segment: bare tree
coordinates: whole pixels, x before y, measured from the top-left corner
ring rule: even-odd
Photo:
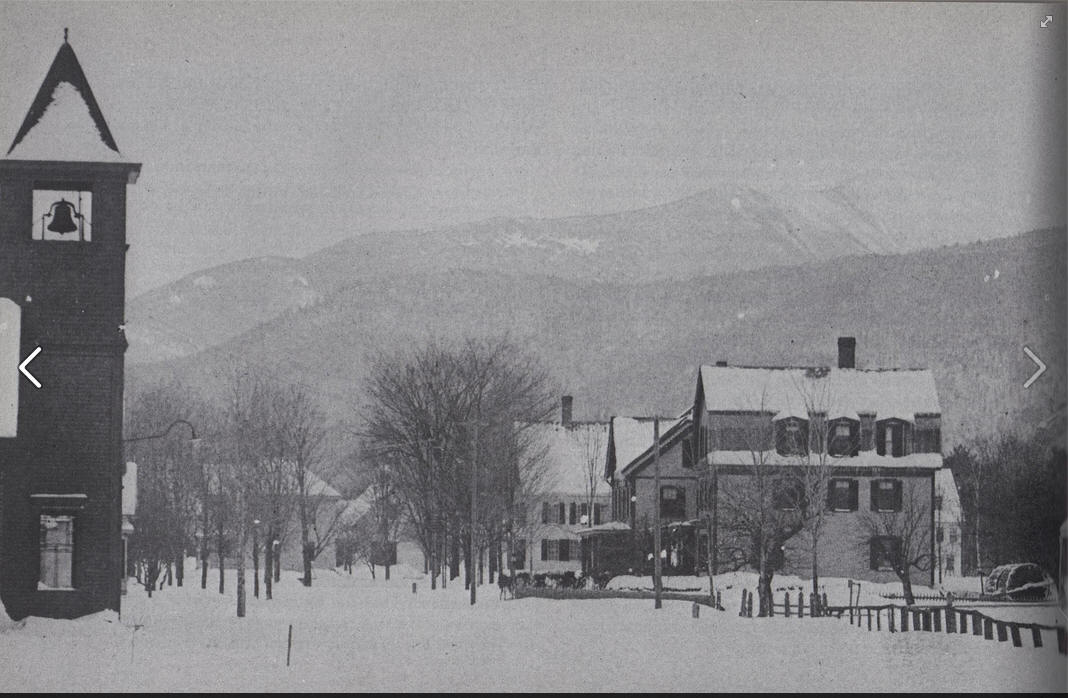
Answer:
[[[604,447],[606,440],[596,431],[592,428],[587,428],[582,430],[579,438],[583,453],[584,477],[584,488],[588,515],[587,526],[593,526],[595,518],[594,514],[597,491],[604,475],[605,460]]]
[[[726,547],[736,566],[747,564],[758,571],[759,616],[769,615],[772,601],[771,582],[775,572],[784,567],[784,544],[802,529],[804,524],[804,488],[794,468],[776,463],[775,451],[801,454],[808,443],[803,431],[789,433],[776,444],[776,429],[771,413],[765,408],[766,400],[762,395],[759,407],[746,426],[735,431],[735,435],[748,453],[747,464],[734,463],[730,474],[722,473],[717,481],[725,521],[723,527],[727,535]]]
[[[912,589],[911,570],[928,571],[931,565],[931,546],[932,526],[930,494],[928,483],[905,480],[897,491],[893,511],[871,511],[861,516],[860,524],[863,534],[862,545],[868,547],[874,567],[881,562],[892,568],[902,584],[906,604],[913,605],[915,601]]]
[[[436,588],[436,569],[450,547],[454,566],[466,555],[469,584],[473,579],[472,547],[479,557],[513,511],[516,499],[536,474],[525,449],[529,424],[548,418],[555,406],[546,373],[530,358],[505,338],[482,341],[470,340],[454,346],[431,342],[404,355],[382,356],[373,361],[367,404],[362,411],[365,446],[378,454],[389,469],[391,480],[432,570],[432,588]]]

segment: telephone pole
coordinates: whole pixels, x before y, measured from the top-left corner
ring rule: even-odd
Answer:
[[[662,582],[661,547],[661,508],[659,450],[659,418],[654,416],[654,495],[655,499],[654,520],[654,582],[655,604],[656,609],[662,608]]]

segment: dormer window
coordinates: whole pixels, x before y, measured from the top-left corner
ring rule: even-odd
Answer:
[[[859,448],[860,426],[859,422],[848,419],[836,419],[830,423],[827,431],[828,445],[828,454],[835,457],[853,456],[857,454]]]
[[[790,417],[778,421],[776,431],[776,450],[781,455],[805,455],[808,451],[808,421],[797,417]]]
[[[665,519],[671,519],[673,520],[686,518],[686,502],[685,489],[674,486],[662,486],[660,499],[661,517]]]
[[[904,420],[895,418],[876,421],[876,448],[878,455],[898,457],[907,455],[909,451],[910,424]]]
[[[88,184],[59,184],[33,189],[33,215],[32,240],[85,242],[92,240],[92,194]]]

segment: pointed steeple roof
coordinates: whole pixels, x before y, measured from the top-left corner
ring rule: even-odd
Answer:
[[[7,154],[6,158],[25,160],[98,161],[108,162],[121,161],[122,157],[72,47],[67,42],[65,38]]]

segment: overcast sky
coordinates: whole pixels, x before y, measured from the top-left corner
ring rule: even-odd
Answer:
[[[1064,173],[1049,165],[1063,157],[1063,84],[1064,5],[913,3],[462,3],[0,3],[0,137],[6,152],[69,26],[70,40],[123,155],[144,164],[140,181],[130,189],[130,295],[212,264],[258,255],[303,255],[358,232],[440,226],[496,216],[552,217],[640,208],[670,201],[726,182],[789,188],[860,182],[903,213],[894,226],[942,243],[1008,234],[1063,221]],[[951,231],[915,214],[917,200],[933,201],[963,221]],[[1052,29],[1038,26],[1046,13],[1057,15]]]

